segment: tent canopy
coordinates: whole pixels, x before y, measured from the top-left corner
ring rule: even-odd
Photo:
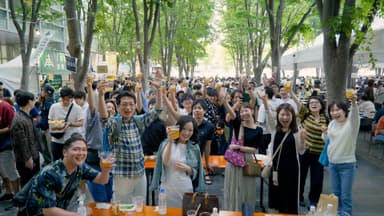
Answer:
[[[3,83],[5,88],[8,88],[11,92],[13,95],[13,91],[20,88],[20,84],[22,73],[22,62],[21,57],[20,55],[10,61],[3,64],[0,64],[0,79]],[[39,86],[37,74],[35,69],[32,68],[33,67],[31,64],[31,70],[30,76],[28,79],[28,85],[29,83],[28,91],[32,92],[33,94],[37,95],[37,94],[39,90]]]
[[[293,70],[294,63],[297,63],[297,67],[299,70],[305,68],[318,68],[322,67],[323,63],[323,34],[320,34],[308,47],[304,48],[292,48],[287,51],[282,57],[281,62],[281,68],[287,70]],[[373,57],[376,61],[376,67],[384,67],[384,19],[375,19],[375,21],[372,25],[374,32],[371,42],[370,51],[358,50],[354,56],[354,65],[370,65],[370,54],[372,53]]]

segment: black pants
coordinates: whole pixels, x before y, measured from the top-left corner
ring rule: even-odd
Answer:
[[[319,199],[323,186],[323,178],[324,172],[323,174],[324,169],[323,167],[318,161],[320,155],[308,151],[301,155],[300,158],[300,201],[304,201],[304,190],[308,171],[310,168],[310,185],[309,200],[311,205],[316,205]]]
[[[34,166],[32,170],[28,169],[30,168],[25,167],[25,162],[16,161],[16,167],[19,173],[20,177],[20,183],[22,188],[35,174],[39,172],[40,168],[40,162],[38,158],[33,160],[34,162]]]
[[[52,141],[51,144],[52,149],[53,161],[55,161],[59,159],[62,159],[63,157],[63,148],[64,144],[58,143]]]

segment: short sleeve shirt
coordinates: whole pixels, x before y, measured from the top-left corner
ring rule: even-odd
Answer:
[[[29,207],[36,209],[41,213],[43,208],[49,208],[56,207],[66,209],[71,199],[78,187],[81,180],[86,180],[93,181],[99,172],[91,167],[84,163],[77,168],[72,174],[68,174],[63,162],[64,161],[60,159],[44,167],[43,169],[33,181],[31,189],[31,193],[29,197],[28,206]]]
[[[66,115],[69,110],[70,106],[66,107],[65,107],[60,103],[62,102],[59,102],[52,105],[49,112],[49,117],[48,115],[49,120],[65,120]],[[82,120],[86,119],[85,118],[84,113],[79,105],[78,105],[74,103],[71,111],[68,117],[68,122],[74,122]],[[80,128],[78,127],[69,127],[65,132],[64,136],[60,139],[59,139],[52,137],[52,141],[58,143],[64,143],[64,141],[68,139],[74,132],[80,133]]]

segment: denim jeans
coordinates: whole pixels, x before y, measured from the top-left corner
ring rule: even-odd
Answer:
[[[113,178],[111,173],[110,176],[108,183],[104,185],[91,182],[88,181],[87,183],[89,188],[90,193],[91,193],[94,200],[94,201],[99,202],[110,202],[112,198],[113,192]],[[100,166],[96,165],[89,165],[93,168],[99,171],[101,171]]]
[[[356,167],[356,163],[355,162],[351,163],[342,163],[338,164],[330,163],[329,166],[330,175],[333,192],[339,199],[338,213],[341,215],[345,212],[352,216],[352,188],[354,180]]]

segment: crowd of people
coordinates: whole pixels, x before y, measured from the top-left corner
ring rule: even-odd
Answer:
[[[206,192],[206,185],[215,184],[210,177],[215,165],[208,162],[209,155],[223,155],[229,148],[243,153],[246,159],[251,159],[254,153],[273,155],[273,173],[269,180],[269,209],[284,213],[298,214],[299,206],[316,205],[322,192],[324,168],[318,161],[326,140],[330,140],[326,151],[329,158],[330,179],[333,191],[339,199],[339,213],[352,215],[352,189],[356,166],[355,148],[361,118],[373,118],[377,124],[375,142],[384,142],[384,111],[381,107],[384,101],[383,83],[369,80],[366,88],[344,101],[328,102],[328,110],[319,89],[322,83],[299,80],[294,88],[289,85],[291,81],[284,81],[281,85],[265,77],[260,85],[248,77],[222,79],[208,78],[166,78],[159,68],[151,75],[149,88],[144,92],[140,78],[135,77],[115,82],[113,92],[107,91],[109,83],[103,80],[95,81],[93,76],[88,76],[84,90],[75,91],[70,87],[62,87],[59,91],[60,98],[56,103],[53,97],[55,89],[47,84],[42,86],[38,101],[29,91],[15,90],[13,99],[0,82],[0,174],[5,184],[5,192],[0,200],[10,200],[23,186],[32,181],[28,204],[29,210],[35,214],[54,215],[76,215],[69,207],[78,186],[85,180],[93,199],[98,202],[110,202],[113,198],[130,204],[136,196],[146,197],[147,189],[152,191],[165,188],[169,207],[181,207],[183,194],[187,192]],[[224,174],[224,200],[223,209],[239,211],[244,201],[254,208],[256,201],[256,189],[256,176],[243,176],[242,167],[228,161]],[[156,155],[156,165],[152,174],[145,170],[144,161],[148,155]],[[307,203],[304,189],[307,175],[310,169],[310,189]],[[103,165],[100,156],[105,154],[115,164],[111,167]],[[63,124],[59,131],[52,131],[52,125],[58,122]],[[173,125],[179,126],[177,134],[167,127]],[[44,163],[40,164],[39,154],[43,156]],[[147,182],[147,175],[152,175],[151,182]]]

